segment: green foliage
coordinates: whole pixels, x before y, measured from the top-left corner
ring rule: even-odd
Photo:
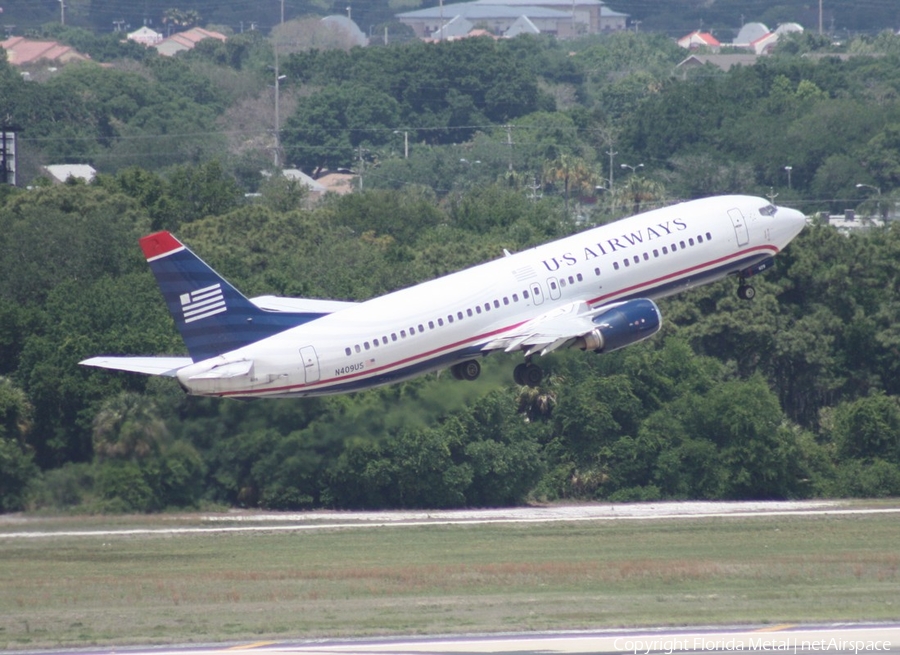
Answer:
[[[152,54],[116,68],[74,64],[40,82],[26,83],[14,68],[0,61],[0,113],[23,127],[20,144],[28,167],[54,159],[91,160],[106,172],[94,183],[0,191],[0,374],[14,381],[0,386],[2,508],[83,506],[136,512],[191,505],[204,498],[236,505],[277,508],[495,505],[536,497],[647,500],[671,498],[755,498],[896,494],[900,461],[900,300],[900,228],[845,236],[824,225],[809,226],[757,283],[754,303],[738,302],[729,280],[663,300],[664,333],[647,343],[607,356],[561,351],[544,361],[550,375],[539,389],[510,388],[508,357],[490,357],[481,380],[469,386],[434,375],[395,387],[334,399],[243,404],[184,398],[174,382],[78,368],[79,359],[102,352],[180,354],[184,349],[135,241],[150,230],[171,229],[246,293],[363,300],[566,234],[576,227],[563,210],[566,200],[586,215],[578,190],[611,164],[645,162],[640,174],[617,178],[595,215],[606,218],[671,197],[772,192],[807,209],[891,213],[899,183],[900,41],[890,33],[858,40],[847,51],[880,55],[812,60],[791,53],[823,47],[814,37],[787,41],[781,53],[751,66],[671,75],[684,52],[658,35],[628,33],[564,42],[532,37],[291,54],[282,59],[287,122],[283,136],[288,155],[308,169],[363,163],[354,193],[313,203],[304,190],[276,175],[263,182],[272,51],[263,36],[252,32],[224,43],[210,40],[187,55],[165,60]],[[119,58],[117,47],[97,38],[97,58]],[[85,33],[60,29],[57,34],[89,45]],[[785,165],[793,165],[792,188],[786,188]],[[261,197],[245,202],[243,192],[260,189]]]

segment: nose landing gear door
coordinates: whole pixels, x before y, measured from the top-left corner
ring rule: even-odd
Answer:
[[[739,209],[735,208],[728,211],[729,216],[731,219],[735,231],[737,242],[737,246],[740,247],[747,245],[749,242],[749,232],[746,220],[742,213]]]
[[[316,352],[313,346],[307,346],[300,349],[300,353],[303,364],[306,385],[316,382],[320,379],[319,363]]]

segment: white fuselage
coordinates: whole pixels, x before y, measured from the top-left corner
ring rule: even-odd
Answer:
[[[644,213],[357,304],[218,357],[196,363],[178,372],[179,381],[192,393],[201,395],[262,397],[323,395],[385,384],[449,366],[458,361],[478,357],[493,338],[558,306],[581,300],[594,307],[632,298],[659,298],[742,271],[777,254],[802,228],[806,221],[799,211],[774,207],[760,197],[725,196],[684,203]],[[234,367],[234,375],[203,377],[204,371]]]

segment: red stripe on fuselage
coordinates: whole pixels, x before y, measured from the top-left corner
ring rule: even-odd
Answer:
[[[354,373],[307,385],[301,384],[265,389],[252,389],[224,392],[212,395],[223,397],[242,395],[266,395],[303,389],[312,390],[329,387],[335,384],[366,376],[370,376],[386,370],[403,366],[417,360],[423,360],[506,332],[522,325],[528,321],[522,321],[487,333],[477,335],[445,346],[421,353],[372,369],[367,369]],[[776,255],[779,251],[775,246],[768,245],[755,247],[691,267],[635,285],[586,301],[590,306],[644,289],[651,288],[667,281],[740,258],[758,251],[769,251]]]
[[[621,289],[609,294],[603,295],[587,301],[588,305],[594,305],[601,302],[610,300],[617,296],[630,293],[651,287],[657,286],[660,284],[691,273],[718,265],[734,259],[740,258],[757,251],[770,251],[774,254],[778,254],[779,250],[776,246],[765,245],[752,248],[691,267],[635,285]]]

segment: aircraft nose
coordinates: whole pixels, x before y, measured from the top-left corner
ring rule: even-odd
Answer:
[[[792,238],[798,234],[806,226],[807,218],[801,211],[787,207],[779,206],[775,215],[776,221],[786,228]]]

